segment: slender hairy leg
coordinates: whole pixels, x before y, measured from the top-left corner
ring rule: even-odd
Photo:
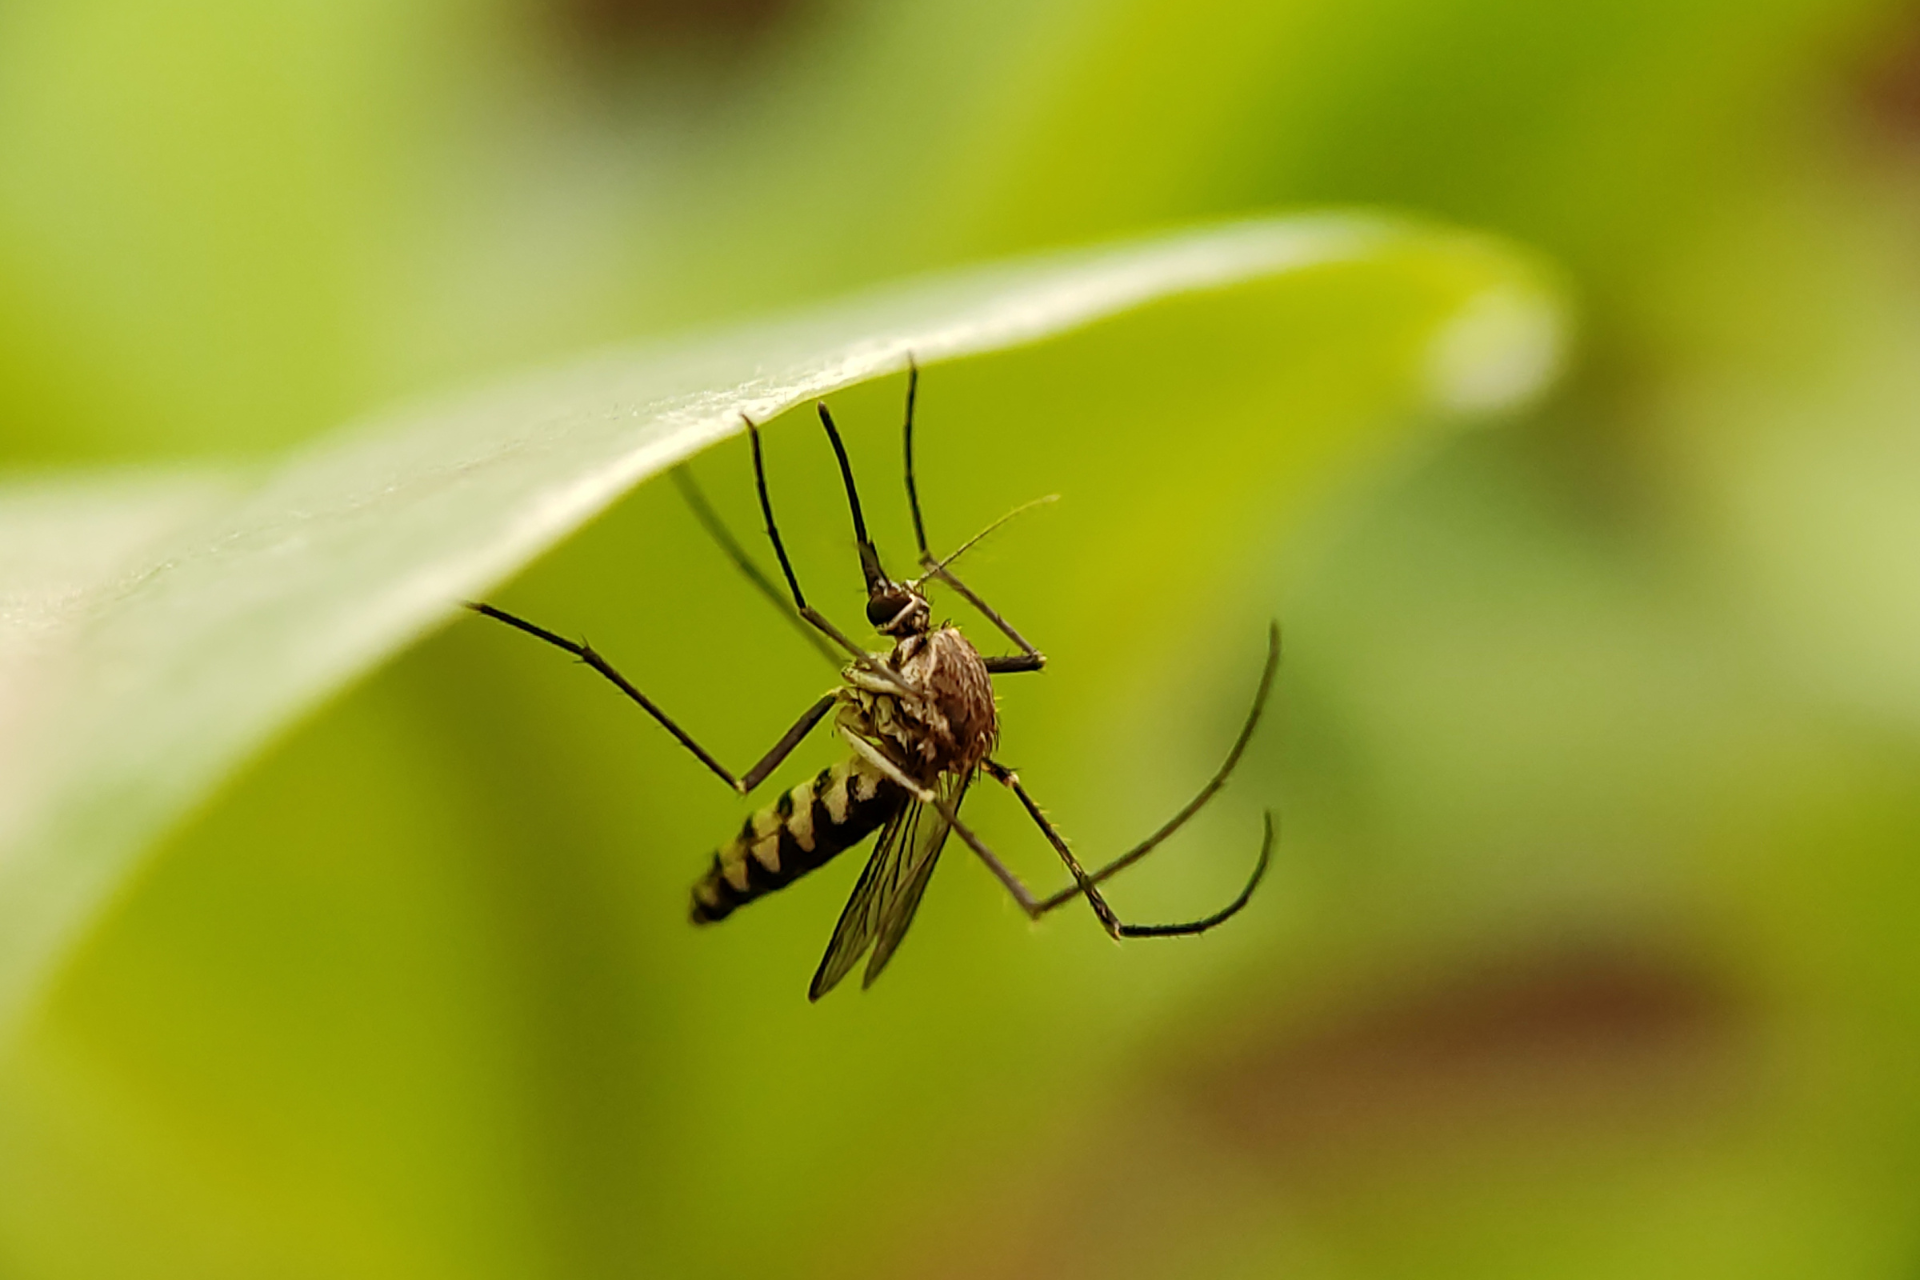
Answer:
[[[841,734],[860,756],[868,760],[920,802],[933,806],[1006,888],[1030,918],[1037,918],[1073,897],[1084,894],[1103,927],[1113,938],[1182,936],[1201,933],[1225,922],[1245,907],[1267,870],[1274,833],[1272,813],[1265,814],[1265,832],[1259,858],[1251,877],[1236,898],[1225,907],[1201,919],[1177,923],[1142,925],[1121,921],[1061,837],[1011,772],[989,761],[984,767],[993,777],[1012,787],[1075,878],[1075,889],[1046,900],[1037,899],[1014,872],[958,817],[957,808],[936,792],[917,783],[870,742],[842,726]],[[1119,868],[1109,867],[1104,875]]]
[[[1012,673],[1041,670],[1047,659],[996,611],[949,571],[929,550],[917,488],[913,447],[914,413],[917,392],[918,368],[910,359],[903,436],[905,481],[921,568],[949,585],[1021,650],[1018,655],[984,657],[989,673]]]
[[[1131,862],[1117,860],[1095,874],[1088,874],[1070,851],[1068,845],[1012,771],[988,761],[986,772],[1012,789],[1028,813],[1066,865],[1076,884],[1071,888],[1028,906],[1031,896],[1023,887],[1015,895],[1035,918],[1083,893],[1108,932],[1115,938],[1188,935],[1203,932],[1232,917],[1247,904],[1267,870],[1275,831],[1272,811],[1265,812],[1263,842],[1256,867],[1238,896],[1226,907],[1198,920],[1176,924],[1136,925],[1119,921],[1095,884]],[[1136,851],[1130,858],[1135,861],[1154,846],[1150,844],[1145,851]]]
[[[842,655],[824,636],[799,616],[749,556],[705,497],[687,464],[683,463],[674,468],[671,474],[675,484],[696,520],[727,557],[765,599],[836,669],[842,665]]]
[[[745,794],[757,787],[791,752],[835,705],[838,696],[828,693],[809,708],[762,759],[745,774],[737,778],[588,644],[576,643],[496,607],[481,603],[469,603],[466,607],[566,651],[607,679],[650,715],[717,776],[738,793]]]
[[[758,428],[747,415],[741,414],[749,432],[757,491],[767,532],[800,616],[843,648],[853,657],[854,663],[895,687],[898,692],[912,696],[916,692],[895,673],[845,636],[824,616],[807,604],[778,531],[768,491]],[[864,541],[864,528],[845,455],[823,405],[821,414],[840,459],[854,511],[856,528],[863,539],[861,543],[863,566],[872,565],[877,573],[877,557],[870,543]]]
[[[1250,713],[1232,747],[1218,770],[1192,799],[1171,819],[1142,842],[1092,873],[1089,878],[1094,885],[1101,883],[1144,857],[1177,831],[1202,808],[1225,783],[1235,768],[1258,725],[1276,678],[1281,654],[1281,633],[1277,622],[1270,624],[1268,656]],[[1042,902],[1043,910],[1052,910],[1076,897],[1081,891],[1077,885],[1055,893]],[[1021,790],[1011,770],[1003,770],[1007,777],[995,774],[996,779],[1011,786],[1038,819],[1037,811]]]
[[[990,759],[983,765],[987,773],[1013,791],[1072,873],[1075,884],[1037,901],[1002,864],[982,853],[983,859],[1033,917],[1039,916],[1085,894],[1102,923],[1116,936],[1141,936],[1136,927],[1120,925],[1097,891],[1096,886],[1143,858],[1169,838],[1210,801],[1232,774],[1258,725],[1276,679],[1281,652],[1281,634],[1277,623],[1270,624],[1268,657],[1248,716],[1220,768],[1180,811],[1145,840],[1093,872],[1084,872],[1058,833],[1023,786],[1014,771]],[[1209,928],[1241,908],[1265,871],[1272,835],[1272,819],[1269,813],[1267,839],[1254,875],[1242,895],[1221,914],[1192,923]],[[1197,932],[1168,926],[1158,932]]]
[[[923,555],[922,564],[930,570],[933,576],[950,586],[1021,650],[1020,654],[987,656],[982,658],[989,673],[1016,673],[1042,670],[1047,658],[1029,642],[995,610],[949,571],[928,556]]]
[[[847,638],[824,616],[807,604],[778,531],[767,487],[759,430],[749,417],[743,414],[742,419],[749,432],[756,488],[765,523],[765,527],[790,590],[796,610],[800,616],[856,658],[867,658],[867,652]]]
[[[1001,881],[1028,915],[1037,918],[1043,910],[1040,902],[986,844],[959,819],[957,809],[942,799],[936,791],[916,781],[873,743],[841,723],[837,731],[857,754],[871,763],[884,775],[905,790],[916,802],[934,807],[961,838]],[[1088,892],[1104,907],[1097,890],[1088,884]]]

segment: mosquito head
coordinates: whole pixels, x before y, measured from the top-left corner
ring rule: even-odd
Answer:
[[[872,588],[866,611],[869,622],[882,634],[897,638],[923,633],[929,628],[930,610],[927,600],[912,584],[892,583],[883,579]]]

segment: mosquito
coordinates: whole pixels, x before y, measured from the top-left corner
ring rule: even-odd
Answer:
[[[1276,676],[1280,652],[1279,626],[1270,627],[1266,661],[1250,711],[1221,766],[1181,810],[1140,843],[1089,873],[1012,769],[994,758],[1000,729],[992,676],[1041,671],[1047,657],[951,570],[954,561],[1010,515],[942,559],[930,553],[915,479],[913,437],[918,368],[909,364],[904,431],[905,486],[919,555],[920,577],[898,581],[887,575],[866,527],[849,457],[827,405],[816,406],[843,478],[867,597],[866,619],[892,648],[873,653],[858,645],[806,601],[778,529],[769,494],[758,426],[745,415],[759,505],[792,607],[727,531],[683,468],[674,473],[696,517],[743,574],[842,669],[840,685],[815,701],[746,774],[734,775],[597,651],[486,603],[467,607],[571,654],[617,687],[726,784],[742,796],[753,792],[829,714],[851,754],[747,818],[735,837],[717,849],[692,891],[691,920],[706,925],[818,868],[878,830],[880,835],[809,986],[810,1001],[830,991],[866,956],[863,987],[874,983],[906,935],[949,834],[957,834],[1034,920],[1082,896],[1114,939],[1202,934],[1244,909],[1267,870],[1275,831],[1269,810],[1256,867],[1236,898],[1213,914],[1181,923],[1139,924],[1121,921],[1098,886],[1155,850],[1207,804],[1233,773],[1258,724]],[[1010,790],[1069,871],[1071,885],[1039,898],[958,816],[963,800],[980,774]],[[976,609],[1018,652],[984,657],[951,621],[934,624],[925,588],[936,581]]]

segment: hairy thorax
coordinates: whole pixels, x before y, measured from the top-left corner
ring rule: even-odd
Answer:
[[[853,730],[892,749],[887,753],[923,783],[930,783],[942,773],[971,771],[993,750],[997,737],[997,712],[991,678],[977,650],[956,628],[946,626],[901,639],[884,661],[916,694],[908,697],[858,667],[849,669],[845,718]]]

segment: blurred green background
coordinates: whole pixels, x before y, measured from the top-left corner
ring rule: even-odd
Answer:
[[[1920,874],[1920,10],[1839,0],[1356,0],[859,4],[813,0],[84,0],[0,8],[0,452],[11,467],[266,455],[390,400],[613,340],[719,322],[924,269],[1241,212],[1377,204],[1502,233],[1557,262],[1583,317],[1574,369],[1546,402],[1424,451],[1376,449],[1371,477],[1304,524],[1261,518],[1323,438],[1366,453],[1380,414],[1346,402],[1215,404],[1191,387],[1278,348],[1297,388],[1412,320],[1387,286],[1340,274],[1257,334],[1234,307],[1165,306],[1105,337],[932,370],[923,386],[928,519],[948,544],[1034,493],[1066,495],[983,548],[970,575],[1051,653],[1047,675],[1006,685],[1007,752],[1087,852],[1144,832],[1210,769],[1245,708],[1266,615],[1282,614],[1290,647],[1275,715],[1219,807],[1114,891],[1124,914],[1177,917],[1233,892],[1269,802],[1286,815],[1275,872],[1246,916],[1203,943],[1112,947],[1084,917],[1029,929],[977,867],[952,857],[885,982],[808,1007],[803,992],[859,856],[698,935],[683,923],[686,886],[740,809],[669,742],[564,660],[469,620],[425,643],[281,742],[172,839],[78,959],[8,1075],[0,1119],[0,1274],[26,1276],[1910,1276],[1920,1270]],[[732,761],[765,744],[832,676],[731,574],[665,485],[648,485],[501,596],[607,651]],[[858,597],[824,451],[798,421],[768,440],[802,572],[844,617]],[[900,386],[881,382],[837,398],[887,548],[906,545],[892,467]],[[753,528],[739,441],[694,464],[737,530]],[[980,826],[1010,849],[1026,838],[999,797],[977,799]],[[1180,400],[1155,390],[1155,361],[1187,369]]]

